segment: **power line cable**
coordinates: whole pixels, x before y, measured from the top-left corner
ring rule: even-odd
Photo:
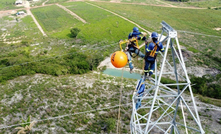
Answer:
[[[51,117],[44,119],[38,120],[34,120],[34,122],[39,122],[44,121],[57,119],[64,118],[64,117],[76,115],[88,113],[99,111],[107,109],[110,109],[115,108],[120,106],[118,105],[114,105],[116,106],[102,108],[98,109],[89,110],[89,111],[78,112],[76,113],[63,115],[55,117]],[[30,122],[25,122],[27,123],[13,124],[14,125],[0,127],[0,129],[2,129],[14,127],[19,126],[25,124],[32,123]],[[132,105],[130,104],[132,103],[130,103],[121,105],[122,106]]]
[[[221,36],[210,35],[199,33],[192,32],[188,31],[177,30],[178,32],[189,33],[199,35],[207,36],[214,37],[221,38]]]

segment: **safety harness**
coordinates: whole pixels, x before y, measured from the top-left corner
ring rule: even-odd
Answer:
[[[121,40],[120,39],[119,44],[122,51],[122,45],[121,47],[122,44],[127,43],[128,47],[127,51],[128,51],[131,57],[134,58],[138,55],[139,55],[140,49],[139,48],[138,41],[136,37],[134,37],[128,40]],[[136,50],[137,48],[138,50],[138,54],[137,52],[136,56],[132,56],[132,51],[134,54]],[[131,51],[132,50],[128,50],[132,47],[136,48],[135,49],[135,50]]]
[[[139,55],[140,49],[137,48],[139,48],[138,44],[138,40],[135,38],[137,40],[133,40],[129,42],[127,51],[128,51],[131,57],[134,58]],[[132,55],[132,51],[134,54],[137,49],[138,51],[138,53],[134,56]],[[132,47],[136,48],[133,50],[133,51],[129,49]],[[132,37],[132,39],[133,39],[133,38]],[[135,42],[135,41],[136,41],[137,42]],[[136,46],[135,44],[136,43]]]
[[[156,52],[158,50],[156,49],[160,46],[158,44],[160,43],[155,44],[157,43],[154,43],[155,45],[152,51],[147,53],[146,53],[145,57],[147,58],[149,56],[154,58],[155,60],[157,56]]]
[[[156,53],[158,46],[159,48],[158,44],[160,43],[155,44],[157,43],[154,43],[155,45],[152,51],[151,51],[149,56],[155,58],[156,59],[157,54]]]
[[[156,52],[158,47],[159,47],[159,41],[158,43],[154,43],[155,45],[152,51],[151,52],[147,52],[145,55],[145,60],[153,64],[154,63],[157,56]],[[154,61],[148,61],[148,56],[155,58],[154,59]]]

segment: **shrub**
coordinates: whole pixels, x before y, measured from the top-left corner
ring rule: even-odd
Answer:
[[[77,28],[73,28],[69,31],[71,32],[71,37],[76,38],[78,34],[81,30]]]
[[[110,119],[105,120],[104,124],[108,125],[107,126],[107,131],[110,132],[113,130],[114,130],[116,123],[116,119],[112,118],[108,118]]]
[[[25,40],[23,40],[22,42],[21,40],[21,45],[28,46],[29,46],[29,42]]]

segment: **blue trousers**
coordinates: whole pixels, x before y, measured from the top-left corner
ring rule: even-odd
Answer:
[[[153,61],[149,61],[145,60],[145,65],[144,72],[146,76],[149,71],[149,75],[150,77],[153,73],[155,66],[155,60]]]
[[[136,103],[136,108],[137,110],[140,106],[141,108],[141,99],[138,99]],[[142,94],[140,95],[138,95],[138,97],[142,97],[144,95]]]
[[[142,52],[137,49],[133,47],[129,48],[130,52],[131,50],[133,54],[133,51],[135,53],[141,57],[142,58],[146,57],[145,56]],[[130,69],[133,69],[132,58],[130,54],[129,55],[129,51],[127,55],[128,57],[129,65]]]

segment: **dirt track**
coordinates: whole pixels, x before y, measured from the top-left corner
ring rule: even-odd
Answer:
[[[29,1],[26,1],[24,6],[26,9],[28,15],[32,15],[31,16],[38,28],[41,32],[43,35],[44,36],[48,37],[47,36],[46,34],[38,22],[35,18],[31,11],[30,10],[30,5]]]
[[[50,0],[48,0],[44,2],[43,1],[42,6],[46,5],[44,4],[46,3]]]
[[[87,22],[76,14],[65,7],[59,4],[55,4],[64,10],[66,11],[77,19],[83,22],[83,23],[87,23]]]
[[[35,18],[31,11],[30,10],[30,9],[25,10],[27,11],[27,14],[31,15],[31,16],[38,28],[41,32],[43,35],[44,36],[48,37],[47,36],[46,34],[38,22]]]

